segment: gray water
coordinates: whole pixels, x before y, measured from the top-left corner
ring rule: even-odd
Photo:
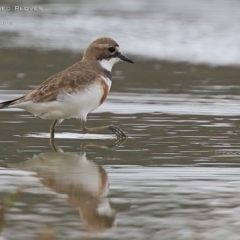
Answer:
[[[49,131],[50,121],[40,119],[18,109],[1,110],[1,145],[0,194],[2,201],[0,224],[4,239],[50,239],[54,236],[58,239],[219,239],[239,239],[239,200],[240,194],[239,181],[239,156],[240,152],[239,127],[239,84],[237,79],[240,74],[239,67],[210,67],[206,66],[145,60],[132,56],[136,62],[135,65],[121,63],[114,67],[112,91],[104,104],[88,116],[88,126],[98,126],[112,124],[120,126],[130,137],[120,144],[111,133],[81,134],[79,120],[65,120],[56,130],[56,143],[59,152],[54,152],[49,143]],[[21,96],[32,89],[45,78],[76,61],[80,56],[55,51],[41,52],[30,50],[4,50],[0,51],[5,60],[0,63],[3,74],[1,81],[2,87],[0,99],[5,100]],[[14,56],[15,64],[11,61]]]
[[[87,125],[93,127],[109,124],[119,125],[130,137],[124,142],[116,141],[115,136],[109,132],[86,134],[81,134],[79,121],[74,119],[65,121],[56,128],[56,150],[49,145],[49,131],[50,121],[40,119],[18,109],[0,110],[0,239],[150,239],[208,240],[217,239],[239,240],[240,159],[240,109],[239,105],[240,77],[239,60],[238,1],[178,1],[140,1],[116,1],[112,4],[81,1],[69,4],[59,4],[54,1],[34,2],[38,6],[42,4],[44,10],[40,12],[0,12],[9,21],[13,21],[12,26],[0,26],[0,101],[16,98],[30,91],[48,77],[81,59],[81,52],[92,39],[104,35],[110,28],[111,34],[120,44],[123,52],[134,60],[135,64],[120,63],[114,66],[111,92],[104,104],[89,115]],[[5,5],[16,5],[15,1],[7,1]],[[211,65],[197,65],[200,61]],[[185,31],[179,31],[180,25]],[[189,62],[175,62],[182,60]]]

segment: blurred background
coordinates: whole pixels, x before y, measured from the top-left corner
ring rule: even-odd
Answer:
[[[128,53],[145,57],[173,61],[185,61],[193,63],[201,63],[227,65],[240,63],[240,28],[239,24],[240,20],[240,2],[235,0],[183,0],[179,1],[173,0],[155,0],[149,1],[145,0],[117,1],[112,2],[108,0],[98,1],[90,1],[72,0],[67,2],[51,0],[2,1],[0,5],[13,7],[11,11],[0,10],[1,20],[12,22],[12,25],[0,25],[0,47],[18,48],[19,47],[78,52],[82,52],[91,41],[101,36],[109,36],[118,40],[123,49]],[[15,11],[14,6],[40,6],[43,10],[29,11]]]
[[[120,126],[130,137],[124,142],[117,142],[111,133],[81,135],[79,122],[75,119],[65,121],[56,128],[56,144],[62,149],[54,152],[49,143],[49,127],[51,122],[38,118],[18,109],[0,111],[0,239],[100,239],[207,240],[219,239],[238,240],[240,235],[239,221],[240,209],[239,205],[240,193],[239,180],[240,128],[240,0],[134,0],[126,1],[117,0],[87,1],[25,0],[18,1],[0,0],[0,101],[16,98],[29,92],[50,76],[82,59],[83,50],[95,39],[103,36],[112,37],[119,43],[122,53],[134,60],[135,64],[117,63],[112,72],[113,83],[110,94],[104,104],[89,115],[87,125],[91,127],[112,124]]]

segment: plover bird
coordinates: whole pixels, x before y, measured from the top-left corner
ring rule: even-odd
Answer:
[[[131,59],[123,55],[120,50],[119,46],[116,41],[110,38],[104,37],[96,40],[91,43],[84,53],[82,60],[62,71],[50,77],[30,93],[16,99],[7,101],[0,103],[0,109],[5,108],[19,108],[27,111],[43,119],[49,119],[54,121],[50,128],[50,133],[51,141],[54,140],[54,133],[56,124],[60,123],[65,119],[76,118],[81,120],[81,130],[85,133],[93,132],[107,129],[111,131],[119,138],[125,138],[127,137],[123,131],[119,127],[112,125],[90,128],[86,127],[87,115],[102,104],[106,98],[110,90],[111,84],[111,71],[114,64],[122,60],[130,63],[134,63]]]

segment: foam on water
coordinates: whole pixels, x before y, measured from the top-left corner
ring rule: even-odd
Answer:
[[[0,47],[28,47],[47,49],[65,49],[79,52],[84,50],[89,43],[96,38],[103,36],[109,36],[114,38],[118,41],[125,53],[135,54],[150,58],[156,58],[162,60],[185,61],[196,63],[205,63],[218,65],[240,64],[240,50],[239,46],[240,38],[240,2],[232,0],[214,0],[210,1],[194,0],[184,0],[180,1],[170,0],[157,1],[159,0],[125,1],[118,0],[110,4],[105,0],[100,3],[96,1],[80,1],[77,3],[57,4],[52,1],[49,1],[53,3],[43,5],[43,10],[38,12],[24,11],[1,11],[3,21],[11,21],[13,25],[0,25],[0,31],[1,35],[0,40]]]

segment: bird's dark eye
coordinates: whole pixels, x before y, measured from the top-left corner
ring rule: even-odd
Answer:
[[[109,52],[113,53],[115,51],[115,47],[110,47],[108,48]]]

